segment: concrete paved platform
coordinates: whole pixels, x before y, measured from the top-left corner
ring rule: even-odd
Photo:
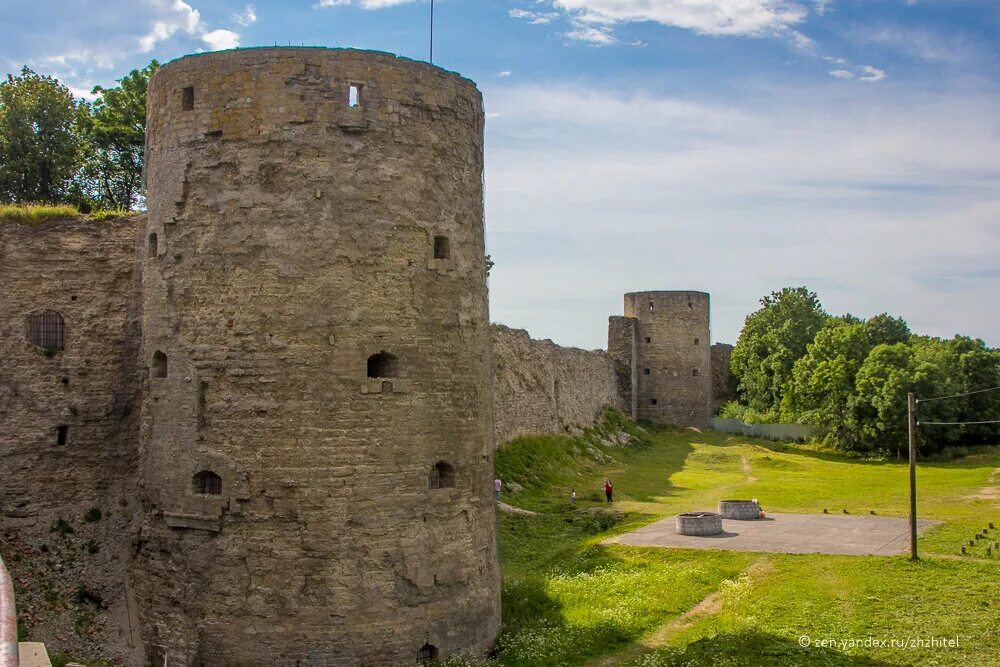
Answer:
[[[700,537],[675,534],[675,518],[670,517],[631,532],[604,541],[608,544],[615,543],[625,545],[803,554],[814,553],[849,555],[895,555],[909,552],[909,519],[866,516],[811,514],[768,514],[766,519],[749,521],[723,520],[723,533],[716,536]],[[918,533],[940,521],[918,520]]]

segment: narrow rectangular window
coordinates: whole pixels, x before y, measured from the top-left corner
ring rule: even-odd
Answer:
[[[434,259],[444,260],[445,259],[449,259],[450,255],[450,244],[448,236],[434,236]]]
[[[645,337],[645,343],[651,343],[651,338],[649,337]]]
[[[695,377],[699,376],[699,370],[697,369],[693,369],[692,372],[692,376]]]
[[[653,406],[655,406],[658,404],[658,400],[654,398],[650,400],[650,404]]]
[[[194,106],[194,89],[191,85],[182,89],[182,110],[187,111],[193,110]]]
[[[644,375],[650,375],[650,369],[648,368],[644,368]]]
[[[699,338],[695,338],[694,341],[694,345],[698,345],[700,344],[700,340]]]
[[[68,426],[64,425],[57,426],[57,446],[64,446],[67,444],[68,434]]]
[[[649,302],[649,311],[652,312],[654,311],[654,304],[653,302]]]
[[[204,427],[205,423],[205,412],[208,387],[208,382],[204,381],[201,381],[199,387],[197,407],[197,421],[199,427]]]
[[[348,102],[350,108],[358,107],[360,104],[360,90],[361,86],[358,84],[350,84],[349,89]]]

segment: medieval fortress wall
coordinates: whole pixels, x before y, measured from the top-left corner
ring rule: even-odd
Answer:
[[[707,293],[655,292],[626,295],[624,317],[610,318],[608,351],[565,348],[489,322],[485,275],[483,200],[483,106],[475,84],[438,68],[381,53],[307,48],[234,50],[187,57],[163,67],[149,86],[147,177],[148,214],[144,219],[0,225],[0,467],[0,526],[8,548],[15,536],[27,551],[11,569],[70,592],[84,580],[106,603],[86,638],[72,632],[82,612],[69,603],[55,626],[34,618],[32,628],[54,638],[49,651],[68,650],[133,663],[138,653],[158,665],[288,664],[399,664],[488,650],[500,625],[500,580],[491,487],[494,448],[520,435],[560,432],[589,424],[607,406],[652,421],[704,426],[710,415],[712,388]],[[31,562],[54,566],[52,557],[30,551],[45,543],[80,551],[73,538],[50,534],[56,520],[64,519],[98,551],[72,554],[47,573],[28,571]],[[80,519],[92,507],[105,513],[95,524]]]

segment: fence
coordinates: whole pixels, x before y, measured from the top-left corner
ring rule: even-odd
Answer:
[[[778,440],[804,440],[811,437],[819,432],[817,428],[802,424],[748,424],[736,419],[712,418],[710,424],[713,429],[721,432],[741,434],[747,436]]]

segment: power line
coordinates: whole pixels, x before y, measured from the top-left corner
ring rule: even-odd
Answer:
[[[952,395],[921,399],[916,399],[916,402],[919,403],[963,397],[983,393],[995,391],[1000,391],[1000,386]]]
[[[955,422],[929,422],[921,421],[917,422],[917,426],[924,425],[977,425],[996,424],[1000,424],[1000,420],[993,420],[989,421],[977,421]]]

